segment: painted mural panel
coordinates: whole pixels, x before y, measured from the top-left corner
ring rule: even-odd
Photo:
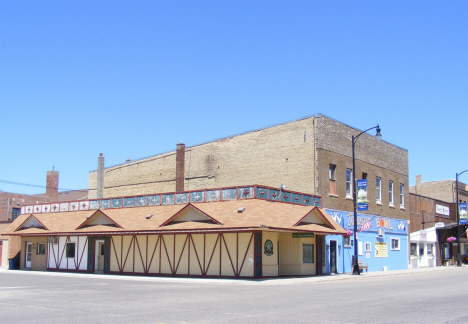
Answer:
[[[396,270],[408,268],[408,224],[407,220],[396,219],[385,217],[379,215],[363,214],[357,214],[358,257],[364,264],[368,263],[368,271]],[[352,271],[352,257],[354,254],[354,246],[353,235],[346,237],[330,235],[326,237],[326,272],[330,274],[330,263],[336,262],[337,273],[348,273]],[[354,217],[353,213],[327,209],[327,212],[345,229],[354,230]],[[391,248],[393,243],[398,245],[398,248]]]

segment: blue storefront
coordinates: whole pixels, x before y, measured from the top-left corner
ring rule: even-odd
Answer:
[[[408,224],[407,220],[396,219],[376,215],[364,214],[357,214],[357,222],[358,258],[364,265],[368,264],[368,271],[376,271],[406,269],[408,268]],[[351,231],[350,236],[332,235],[326,236],[326,273],[348,273],[352,272],[352,257],[354,254],[354,238]],[[354,231],[354,217],[352,212],[349,212],[327,209],[326,210],[344,229]]]

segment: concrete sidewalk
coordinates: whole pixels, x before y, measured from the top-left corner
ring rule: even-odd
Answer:
[[[437,267],[409,269],[388,271],[367,272],[363,273],[359,276],[355,276],[351,274],[339,274],[304,277],[286,277],[258,279],[229,279],[207,278],[193,278],[171,277],[136,276],[79,273],[46,271],[10,270],[0,269],[0,275],[16,274],[25,275],[34,275],[51,276],[70,277],[111,280],[136,281],[151,282],[191,284],[239,285],[256,285],[260,286],[269,285],[290,285],[323,282],[345,280],[366,280],[366,278],[412,274],[414,275],[437,271],[468,271],[468,267],[464,266],[460,267],[454,266],[443,266]]]

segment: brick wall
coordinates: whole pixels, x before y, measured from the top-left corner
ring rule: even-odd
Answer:
[[[418,195],[411,193],[410,196],[410,202],[409,206],[410,210],[410,233],[423,229],[422,221],[424,220],[425,223],[424,226],[425,229],[433,227],[436,222],[443,222],[446,224],[456,222],[456,209],[455,204],[451,203],[447,203],[440,200],[436,200],[431,198]],[[437,214],[436,211],[436,205],[444,206],[449,208],[449,216]]]
[[[436,181],[422,182],[415,186],[410,186],[410,192],[435,199],[441,200],[445,202],[456,202],[456,180],[442,180]],[[464,183],[459,181],[459,200],[468,201],[468,186]]]
[[[362,174],[366,172],[368,181],[368,191],[369,211],[363,212],[401,219],[409,219],[408,205],[409,197],[408,170],[408,151],[384,141],[379,141],[373,136],[364,133],[357,139],[355,148],[356,170],[356,179],[362,179]],[[361,131],[325,117],[319,117],[316,122],[317,160],[316,178],[317,182],[317,194],[322,196],[323,206],[335,209],[353,211],[352,189],[350,198],[346,198],[346,169],[353,169],[352,160],[352,135],[358,135]],[[329,164],[336,164],[336,195],[330,194]],[[381,177],[381,204],[376,204],[376,177]],[[389,206],[389,180],[393,181],[394,187],[393,191],[394,207]],[[401,183],[404,187],[404,208],[400,208],[399,193]],[[371,130],[368,134],[375,134],[375,130]]]
[[[50,198],[44,195],[30,195],[14,193],[6,192],[0,192],[0,221],[7,221],[6,216],[7,218],[7,213],[8,199],[10,199],[10,207],[8,213],[10,220],[11,218],[13,208],[20,208],[21,206],[52,202]]]
[[[186,148],[185,161],[185,190],[189,190],[252,184],[256,183],[274,187],[284,184],[288,190],[293,190],[314,193],[314,117],[304,119],[203,144]],[[176,151],[112,167],[105,168],[104,197],[144,194],[159,192],[175,192],[176,167]],[[89,198],[96,198],[97,173],[94,171],[89,173]]]

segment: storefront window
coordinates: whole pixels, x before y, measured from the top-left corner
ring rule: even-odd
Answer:
[[[411,243],[410,250],[411,248],[411,254],[412,256],[416,256],[418,255],[417,252],[417,243]]]
[[[431,256],[435,255],[434,254],[433,248],[433,244],[429,243],[427,245],[427,254]]]

